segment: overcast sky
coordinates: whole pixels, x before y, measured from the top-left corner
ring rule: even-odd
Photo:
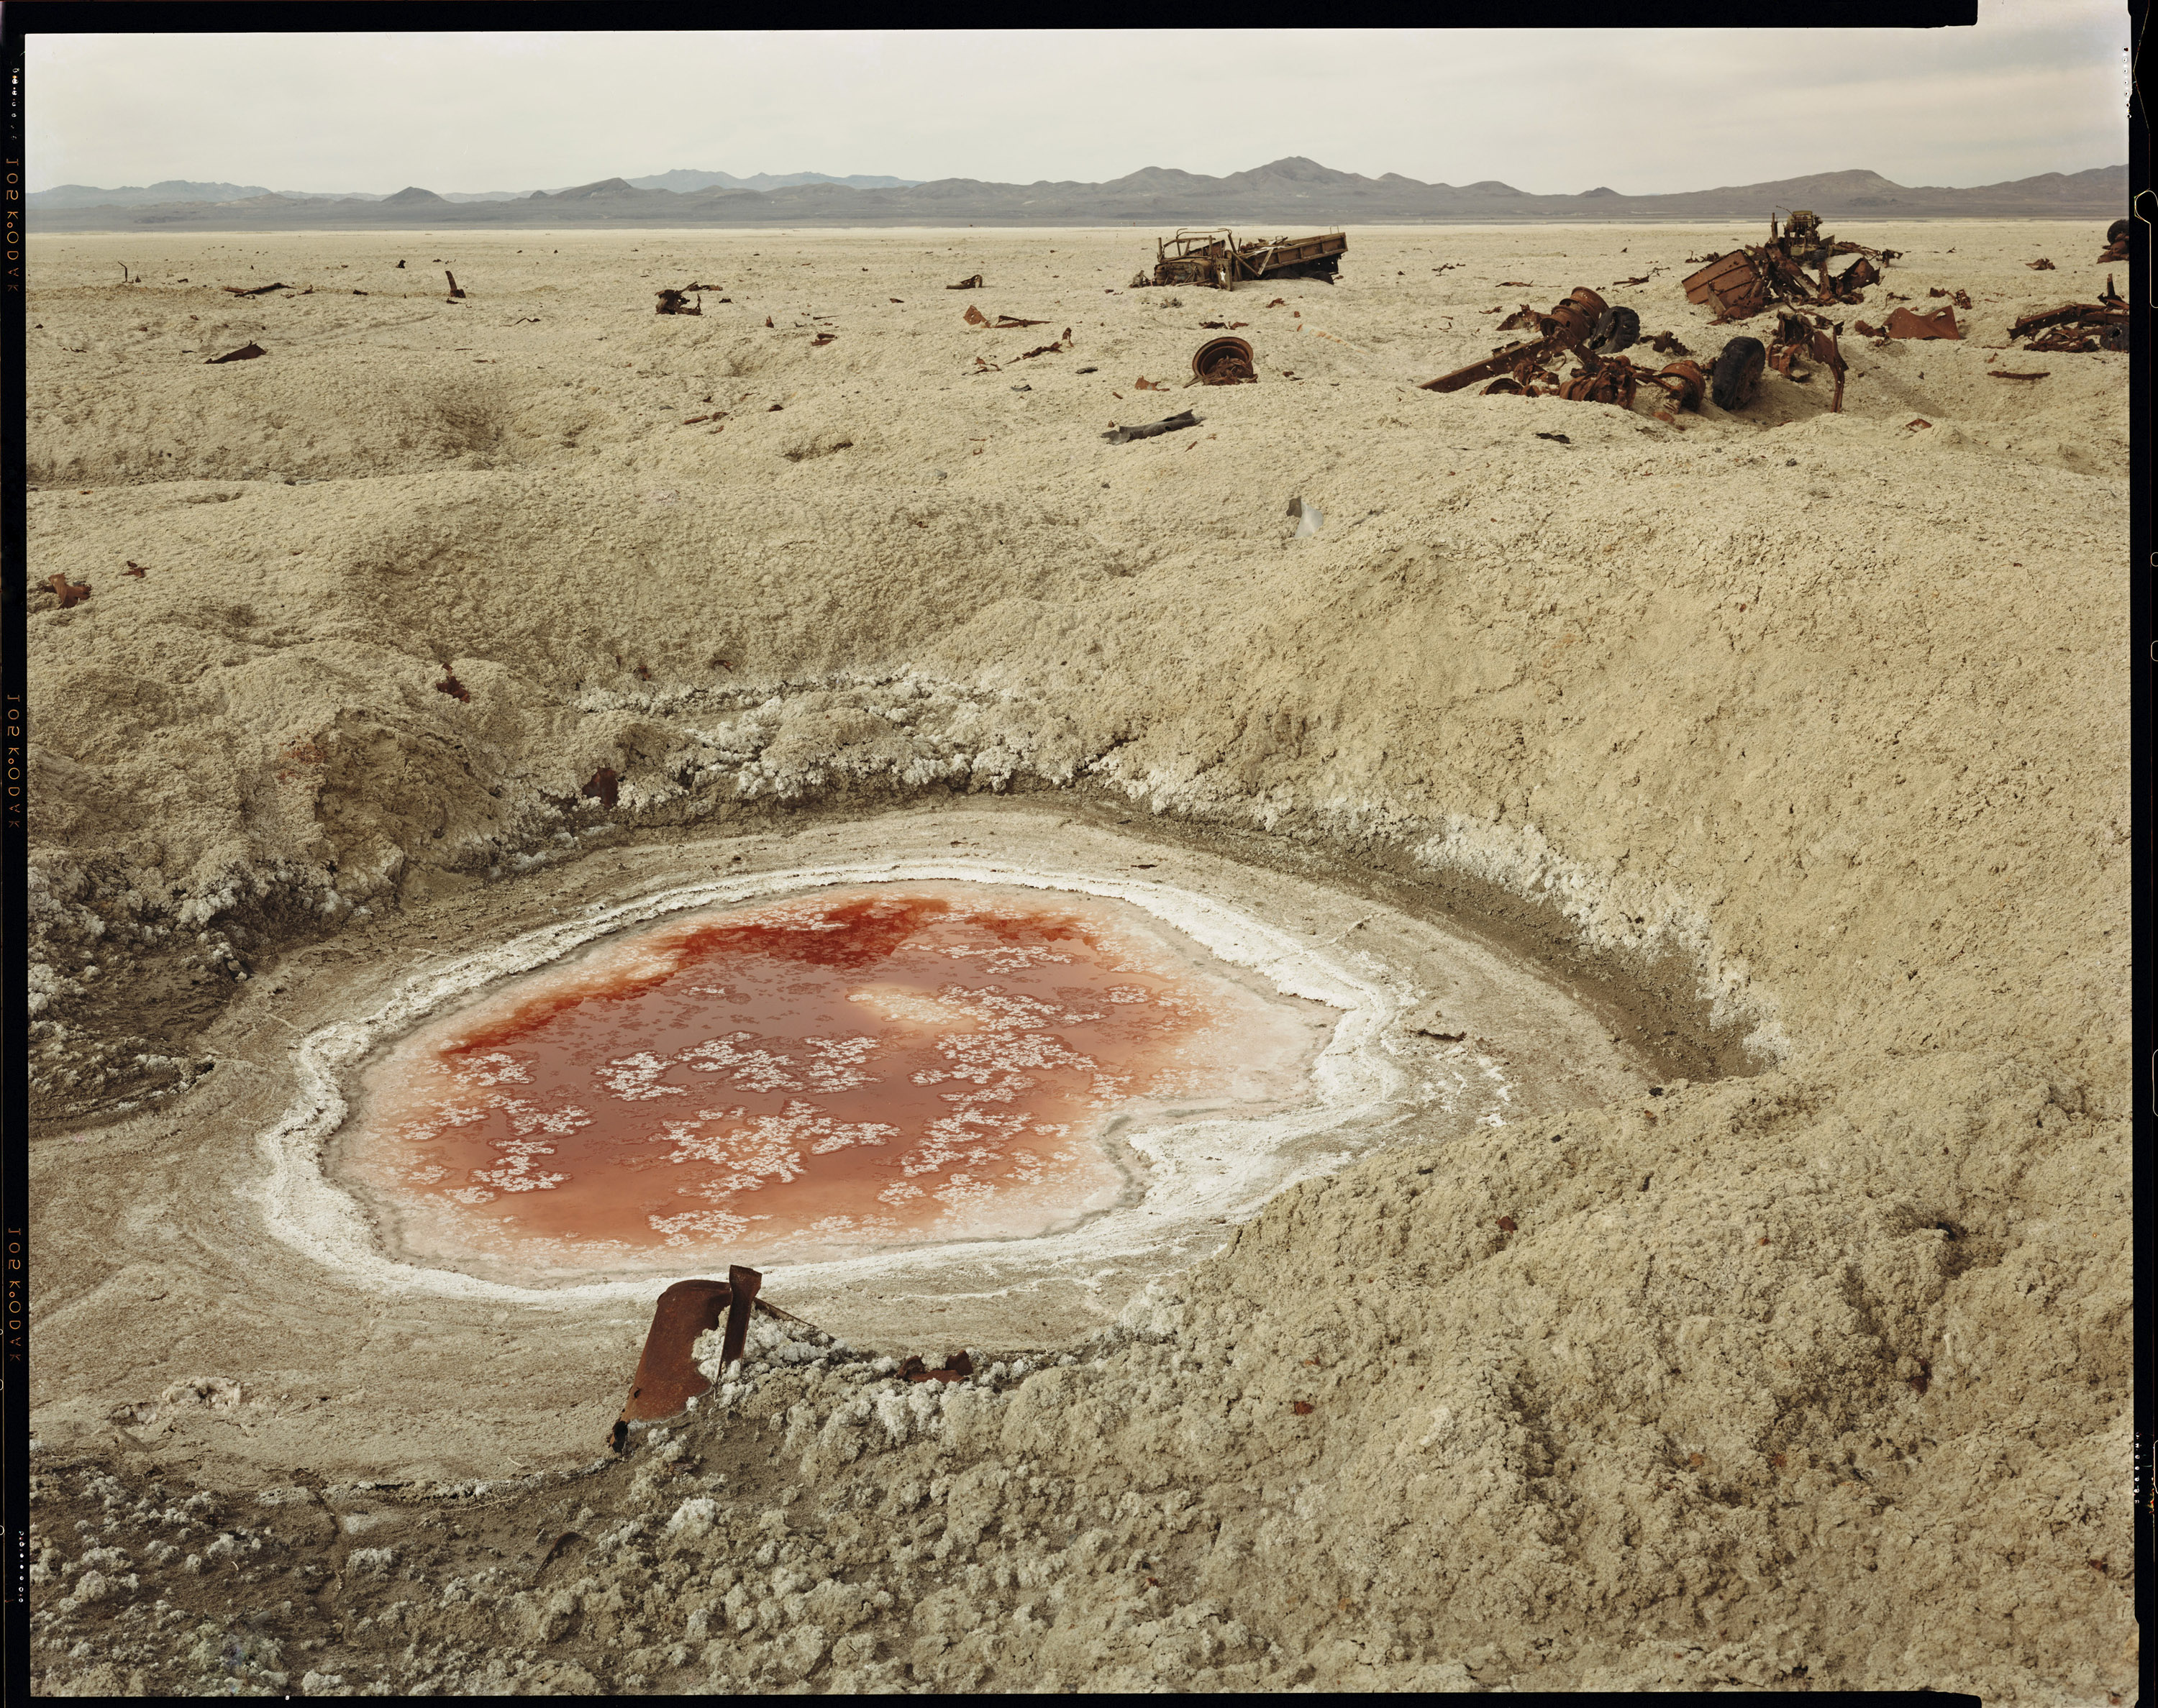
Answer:
[[[25,45],[29,187],[141,185],[171,178],[317,191],[521,191],[672,169],[1102,181],[1150,165],[1223,174],[1297,154],[1340,169],[1460,184],[1494,178],[1536,193],[1680,191],[1865,167],[1905,184],[1965,186],[2124,163],[2126,13],[2111,0],[1982,0],[1976,28],[1939,30],[631,33],[32,35]]]

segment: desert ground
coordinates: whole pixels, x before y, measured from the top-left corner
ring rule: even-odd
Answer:
[[[1772,373],[1750,409],[1691,414],[1417,388],[1500,343],[1503,315],[1588,284],[1707,359],[1727,337],[1678,281],[1754,227],[1355,229],[1339,283],[1136,291],[1154,235],[1128,230],[50,236],[30,243],[30,553],[34,1669],[44,1694],[495,1694],[1016,1690],[1958,1689],[2001,1702],[2119,1702],[2137,1686],[2130,1478],[2127,356],[2006,350],[2016,315],[2099,292],[2100,224],[1936,222],[1835,233],[1903,252],[1846,321],[1846,398]],[[999,883],[1039,873],[1218,899],[1378,992],[1360,1049],[1395,1061],[1416,1002],[1456,1004],[1504,1108],[1381,1100],[1210,1215],[1147,1241],[868,1277],[767,1272],[765,1295],[815,1328],[772,1324],[688,1422],[605,1451],[659,1283],[522,1289],[404,1262],[324,1175],[344,1071],[433,1000],[710,887],[934,863]],[[1969,293],[1962,341],[1868,341],[1847,325],[1939,290]],[[1213,322],[1252,342],[1258,384],[1185,388]],[[976,1379],[909,1385],[888,1360],[963,1347]],[[1192,408],[1198,427],[1122,444],[1104,433]],[[654,292],[696,284],[701,315],[656,316]]]

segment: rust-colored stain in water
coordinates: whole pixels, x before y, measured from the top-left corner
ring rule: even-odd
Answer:
[[[804,1256],[957,1237],[1037,1234],[1115,1200],[1126,1182],[1097,1136],[1112,1111],[1219,1091],[1238,1047],[1269,1029],[1248,993],[1199,978],[1145,935],[1083,900],[972,900],[957,886],[860,890],[761,906],[647,932],[576,965],[543,973],[415,1037],[371,1077],[369,1116],[348,1153],[354,1171],[429,1246],[586,1263],[643,1252],[741,1251]]]

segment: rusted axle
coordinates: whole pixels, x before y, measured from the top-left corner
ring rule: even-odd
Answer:
[[[1607,307],[1603,299],[1590,288],[1579,286],[1547,314],[1534,317],[1540,337],[1495,353],[1491,356],[1421,384],[1420,388],[1448,394],[1511,372],[1526,363],[1532,364],[1570,352],[1593,374],[1601,360],[1587,348],[1587,341]]]

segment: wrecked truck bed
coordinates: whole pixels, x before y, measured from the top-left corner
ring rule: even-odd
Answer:
[[[1231,229],[1226,228],[1181,229],[1169,237],[1158,240],[1158,261],[1150,276],[1143,276],[1135,284],[1160,286],[1200,285],[1232,290],[1238,282],[1311,277],[1333,281],[1346,246],[1345,234],[1338,231],[1300,237],[1239,241]]]

